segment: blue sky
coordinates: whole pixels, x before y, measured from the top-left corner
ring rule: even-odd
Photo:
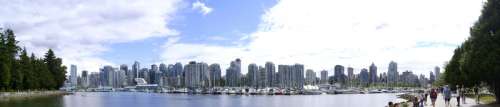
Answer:
[[[219,63],[223,69],[227,68],[230,61],[240,57],[243,61],[242,71],[246,73],[246,65],[253,63],[263,66],[266,61],[271,61],[277,64],[287,64],[302,63],[307,68],[315,71],[330,70],[336,65],[353,66],[356,72],[374,62],[378,67],[380,72],[386,72],[390,61],[398,62],[399,72],[408,70],[427,75],[435,66],[442,67],[451,56],[454,49],[469,36],[468,30],[478,18],[484,0],[330,0],[140,0],[136,1],[116,0],[43,0],[36,1],[26,0],[0,0],[0,26],[13,29],[16,33],[21,45],[26,46],[29,51],[41,56],[48,48],[52,48],[62,58],[65,65],[76,64],[80,70],[87,70],[94,72],[104,65],[132,64],[136,60],[142,63],[143,68],[153,64],[164,63],[171,64],[177,62],[200,61],[210,63]]]
[[[208,0],[203,3],[215,10],[205,15],[200,13],[200,10],[196,10],[189,6],[182,9],[175,14],[175,17],[169,27],[177,30],[181,32],[178,42],[203,44],[225,46],[232,46],[239,45],[232,41],[237,41],[248,34],[257,30],[262,14],[277,2],[273,0],[240,0],[242,1],[230,0],[225,1],[217,0],[208,1]],[[124,43],[110,44],[110,50],[103,53],[100,57],[118,64],[131,64],[134,59],[144,63],[155,63],[161,61],[160,56],[161,46],[170,38],[163,38],[160,37],[156,38],[150,38]],[[242,44],[246,44],[246,40],[239,43]],[[193,2],[197,2],[195,1],[188,1],[188,3]],[[245,4],[243,5],[233,5],[235,4]]]

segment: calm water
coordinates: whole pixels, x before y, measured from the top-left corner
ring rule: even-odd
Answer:
[[[390,101],[394,101],[397,99],[396,94],[361,94],[351,95],[347,94],[343,95],[306,95],[284,96],[261,96],[217,95],[198,95],[176,94],[146,93],[119,92],[115,93],[101,93],[82,92],[72,95],[42,98],[18,101],[0,102],[0,107],[334,107],[383,107]]]

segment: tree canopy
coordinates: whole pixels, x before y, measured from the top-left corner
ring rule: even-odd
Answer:
[[[499,30],[500,26],[500,0],[488,0],[485,4],[483,8],[482,13],[478,20],[470,30],[470,36],[462,45],[455,49],[454,54],[449,62],[446,66],[445,71],[445,81],[453,86],[456,85],[463,85],[468,87],[477,86],[483,83],[487,85],[495,95],[498,102],[500,99],[500,34]]]
[[[65,79],[66,67],[62,65],[62,59],[56,57],[53,51],[50,48],[44,57],[45,58],[37,58],[33,53],[29,57],[26,48],[21,49],[18,45],[18,42],[15,37],[14,31],[10,29],[0,30],[0,91],[25,90],[47,90],[58,89],[63,86]]]

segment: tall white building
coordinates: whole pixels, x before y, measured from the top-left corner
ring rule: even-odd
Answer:
[[[397,70],[397,63],[393,61],[392,60],[389,64],[388,71],[387,76],[388,74],[387,81],[389,83],[397,83],[399,75],[398,71]]]
[[[75,65],[71,65],[70,72],[70,82],[72,86],[77,86],[77,66]]]

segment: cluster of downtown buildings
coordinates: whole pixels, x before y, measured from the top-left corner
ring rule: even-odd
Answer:
[[[351,66],[346,68],[341,65],[334,66],[334,75],[330,76],[327,70],[320,71],[320,78],[316,74],[312,69],[305,69],[303,64],[283,65],[276,65],[271,62],[266,62],[264,66],[260,66],[254,63],[248,65],[248,70],[247,74],[241,74],[241,60],[237,59],[230,62],[230,66],[226,70],[225,76],[222,76],[222,70],[219,64],[209,64],[202,62],[198,62],[192,61],[183,66],[181,63],[152,65],[148,68],[141,68],[140,63],[136,61],[130,68],[125,64],[118,67],[106,66],[102,67],[99,72],[89,72],[84,70],[80,76],[77,76],[77,70],[75,64],[70,67],[70,75],[67,84],[77,87],[84,88],[93,88],[104,87],[121,88],[139,85],[138,80],[146,81],[149,84],[154,84],[160,87],[171,88],[189,88],[193,89],[200,88],[227,87],[241,87],[264,88],[271,87],[282,88],[303,89],[305,85],[336,85],[342,87],[362,87],[374,84],[409,84],[413,86],[425,86],[439,79],[440,72],[439,67],[434,68],[434,72],[430,70],[430,77],[427,78],[423,75],[418,76],[410,71],[405,71],[400,74],[397,69],[397,63],[392,61],[389,63],[388,72],[377,73],[377,67],[372,63],[368,69],[362,68],[359,74],[354,74],[354,70]],[[347,69],[347,74],[344,73]]]

